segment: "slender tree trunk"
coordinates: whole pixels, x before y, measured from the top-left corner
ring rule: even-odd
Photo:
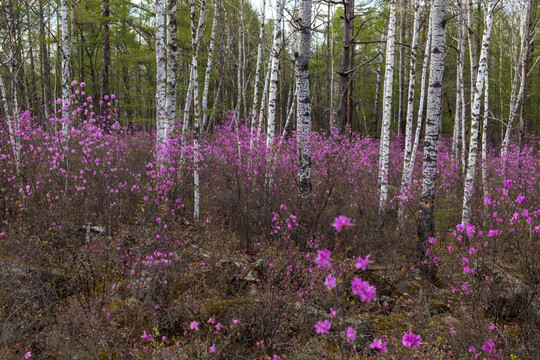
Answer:
[[[521,26],[521,36],[520,55],[513,79],[510,103],[510,111],[505,134],[501,150],[501,155],[506,155],[507,154],[510,141],[511,130],[520,105],[521,100],[524,96],[525,85],[527,76],[523,76],[523,69],[526,60],[525,57],[527,46],[527,15],[529,12],[530,1],[527,1],[526,7],[522,15]],[[521,74],[521,81],[518,80]],[[519,91],[517,90],[519,82]]]
[[[110,50],[109,21],[110,11],[109,4],[109,0],[103,0],[103,20],[102,24],[103,28],[102,47],[102,71],[101,75],[102,79],[101,84],[101,98],[103,99],[104,96],[109,94],[109,71],[111,60]]]
[[[178,62],[177,35],[177,0],[168,0],[167,9],[167,27],[166,31],[167,37],[167,60],[166,69],[167,85],[165,105],[167,128],[167,141],[169,141],[173,135],[176,127],[177,94],[177,67]]]
[[[343,48],[341,68],[339,73],[340,77],[340,87],[338,117],[338,121],[340,132],[344,133],[347,125],[350,125],[351,106],[350,101],[350,90],[352,73],[350,71],[351,56],[353,48],[353,30],[352,23],[354,16],[354,0],[343,0],[344,11]]]
[[[276,103],[278,84],[279,56],[281,51],[282,35],[283,0],[276,0],[276,15],[274,33],[274,39],[273,48],[271,54],[272,63],[271,67],[270,86],[268,99],[267,136],[266,142],[267,147],[271,147],[275,136],[275,125]]]
[[[377,70],[376,85],[376,89],[373,114],[374,112],[373,120],[371,123],[371,133],[373,133],[373,136],[377,136],[378,132],[379,113],[380,103],[381,84],[382,80],[382,67],[384,62],[384,58],[381,51],[379,54],[380,61]]]
[[[399,45],[399,68],[398,79],[399,87],[398,110],[398,135],[405,134],[406,130],[406,122],[403,121],[403,108],[404,96],[405,66],[405,60],[404,47]],[[405,37],[406,19],[407,6],[408,8],[407,0],[401,0],[400,13],[400,25],[399,42],[403,45]]]
[[[310,146],[311,124],[310,76],[309,69],[311,38],[311,22],[312,0],[301,0],[300,5],[300,16],[297,22],[297,31],[299,31],[297,52],[295,54],[297,101],[297,134],[298,168],[299,166],[298,178],[299,188],[303,198],[307,198],[310,194],[312,189],[311,176],[311,155]]]
[[[157,138],[156,144],[160,165],[163,165],[163,154],[168,142],[167,134],[166,103],[166,76],[165,35],[165,0],[156,0],[156,56],[157,69],[156,72],[156,127],[157,131],[156,134]]]
[[[409,169],[409,164],[411,160],[412,148],[412,138],[414,107],[415,80],[416,68],[416,61],[418,42],[418,34],[420,26],[420,5],[418,0],[413,0],[415,10],[413,24],[413,35],[411,47],[411,56],[409,74],[409,79],[407,105],[405,137],[405,150],[403,166],[402,179],[400,193],[402,197],[398,212],[398,216],[400,228],[402,228],[404,217],[404,206],[408,196],[408,188],[410,184],[407,180],[411,177],[406,173]]]
[[[433,280],[433,264],[427,257],[426,251],[429,238],[434,236],[434,225],[435,185],[437,169],[439,130],[442,109],[441,104],[441,98],[444,70],[445,33],[446,17],[446,0],[433,0],[431,12],[432,29],[431,52],[428,96],[427,101],[426,129],[424,143],[422,186],[419,208],[418,238],[417,251],[417,265],[426,279]]]
[[[482,41],[482,45],[477,75],[473,102],[471,106],[471,135],[469,144],[468,159],[465,178],[462,214],[462,224],[470,223],[470,203],[473,193],[478,147],[478,140],[479,124],[481,105],[481,100],[485,76],[487,68],[487,63],[493,18],[494,7],[497,0],[490,0],[487,11],[486,22]]]
[[[44,111],[45,117],[48,118],[49,116],[49,110],[52,105],[51,80],[51,71],[49,58],[49,54],[46,43],[47,39],[45,28],[46,27],[45,16],[43,6],[43,0],[39,0],[39,10],[40,24],[39,39],[40,57],[42,73],[43,100],[44,106],[45,104]]]
[[[210,42],[208,50],[208,56],[207,65],[205,71],[205,78],[203,91],[202,102],[202,114],[203,118],[202,125],[203,130],[208,128],[208,118],[209,120],[208,111],[208,98],[210,79],[211,72],[213,61],[213,56],[215,40],[215,36],[217,27],[217,18],[218,20],[217,11],[217,4],[214,8],[214,16],[212,26]]]
[[[242,93],[244,92],[243,85],[243,70],[244,72],[243,45],[242,37],[244,30],[243,31],[244,21],[244,0],[240,0],[240,12],[238,39],[237,46],[238,46],[237,69],[237,98],[235,108],[235,120],[238,125],[242,103]]]
[[[487,181],[487,155],[488,137],[487,139],[488,132],[489,110],[489,71],[488,60],[486,59],[485,81],[484,96],[484,111],[482,133],[482,147],[481,151],[482,163],[482,184],[484,200],[489,197]]]
[[[252,110],[250,114],[251,125],[252,127],[252,133],[255,126],[257,117],[257,112],[259,97],[258,93],[260,78],[260,71],[262,63],[264,36],[265,18],[265,14],[266,0],[263,0],[260,24],[259,35],[259,40],[257,54],[257,58],[255,74],[254,86],[254,90]]]
[[[461,161],[461,168],[465,169],[465,155],[464,140],[463,136],[465,132],[463,128],[465,124],[465,100],[463,96],[464,94],[464,71],[465,39],[465,20],[463,16],[463,10],[460,2],[458,2],[458,27],[457,56],[456,63],[457,67],[456,90],[456,105],[455,112],[454,133],[452,145],[452,152],[454,161]]]
[[[381,134],[379,158],[379,215],[385,214],[388,192],[388,172],[390,141],[390,127],[392,99],[394,65],[395,43],[396,15],[396,0],[390,0],[390,14],[388,26],[386,50],[386,57],[383,106],[382,127]]]
[[[63,101],[62,108],[67,110],[62,111],[62,132],[64,140],[68,139],[70,130],[69,109],[70,95],[71,91],[70,84],[71,79],[70,66],[71,48],[68,28],[69,16],[68,11],[67,0],[61,0],[60,8],[61,16],[61,26],[62,46],[61,50],[62,80],[62,99]]]
[[[518,141],[520,149],[526,130],[525,116],[526,98],[526,92],[529,67],[529,59],[531,55],[531,49],[533,45],[533,40],[536,23],[533,17],[535,6],[534,0],[527,0],[526,17],[526,24],[523,36],[525,37],[525,45],[521,77],[522,77],[523,92],[521,90],[519,126],[519,134]]]
[[[475,90],[476,78],[478,69],[478,65],[477,48],[474,30],[474,5],[473,0],[467,0],[467,32],[468,36],[469,48],[470,59],[471,73],[471,97],[473,96]]]

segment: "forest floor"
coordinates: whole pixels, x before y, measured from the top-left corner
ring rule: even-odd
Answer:
[[[238,146],[238,134],[224,126],[203,142],[201,158],[201,221],[193,221],[192,149],[186,148],[186,160],[181,164],[179,153],[171,153],[168,166],[158,167],[150,151],[153,141],[151,134],[100,133],[93,127],[74,134],[63,159],[55,147],[59,141],[33,130],[24,142],[22,187],[7,152],[0,160],[0,205],[0,295],[1,352],[4,359],[374,359],[540,359],[540,202],[538,142],[513,150],[503,160],[493,149],[488,167],[490,196],[483,196],[480,184],[474,202],[474,224],[459,225],[462,190],[461,172],[451,159],[449,142],[441,142],[435,216],[437,236],[430,241],[426,260],[436,268],[434,281],[426,281],[415,268],[419,170],[405,202],[392,186],[387,214],[380,218],[377,211],[377,141],[357,136],[313,139],[313,197],[306,201],[297,192],[294,137],[276,144],[274,161],[269,167],[263,144],[250,151],[249,130]],[[391,184],[399,184],[401,153],[399,139],[395,140],[391,154]],[[401,230],[395,222],[400,201],[404,201],[407,217]],[[335,222],[340,215],[350,219],[350,224]],[[377,288],[372,297],[368,292],[371,286]],[[266,173],[273,171],[270,186]]]

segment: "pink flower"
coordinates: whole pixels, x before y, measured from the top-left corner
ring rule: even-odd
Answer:
[[[516,198],[517,203],[521,204],[525,202],[526,200],[526,199],[523,195],[519,194],[521,195],[518,195],[517,200]]]
[[[76,86],[78,82],[75,80],[73,80],[71,84],[71,86]]]
[[[356,334],[355,330],[351,327],[348,328],[348,329],[344,331],[344,334],[347,342],[351,342],[355,340],[356,338]]]
[[[379,339],[374,339],[372,343],[370,344],[370,348],[374,350],[378,351],[382,354],[387,351],[387,343]]]
[[[353,294],[360,296],[362,302],[367,302],[371,301],[376,291],[375,287],[370,285],[368,281],[363,281],[359,278],[355,277],[352,282],[351,284],[352,286],[352,290]]]
[[[494,341],[492,340],[488,340],[482,347],[483,350],[487,352],[489,352],[493,351],[494,345]]]
[[[470,347],[469,345],[468,351],[472,353],[476,353],[476,351],[475,347],[471,345]]]
[[[331,268],[331,251],[327,249],[323,249],[325,250],[320,250],[318,251],[318,255],[316,261],[318,265],[318,268],[324,269],[325,268]]]
[[[510,179],[508,180],[504,180],[503,183],[504,187],[511,187],[512,183],[512,180]]]
[[[31,356],[31,352],[29,351],[27,352],[26,352],[24,357],[25,357],[26,360],[30,358]]]
[[[488,235],[488,237],[491,237],[499,235],[499,230],[497,229],[495,230],[489,230]]]
[[[214,324],[215,323],[215,319],[211,317],[210,319],[209,317],[208,323],[210,323]]]
[[[419,348],[421,344],[422,340],[421,336],[419,335],[413,334],[411,328],[408,333],[404,333],[403,337],[402,338],[402,344],[407,347],[415,348]]]
[[[324,284],[329,290],[336,287],[337,283],[337,279],[330,274],[329,274],[326,279]]]
[[[199,331],[198,324],[198,322],[196,321],[192,321],[190,324],[190,329],[193,330]]]
[[[237,324],[241,321],[238,319],[234,319],[232,320],[233,324]]]
[[[215,327],[216,330],[219,331],[221,330],[221,325],[219,322]]]
[[[140,337],[145,340],[152,341],[153,339],[152,335],[151,334],[147,334],[146,331],[144,331],[142,336]]]
[[[328,309],[330,310],[330,313],[332,317],[336,317],[336,313],[334,309],[332,308]]]
[[[327,320],[323,320],[325,321],[320,321],[315,324],[314,326],[317,334],[328,334],[331,327],[331,323]]]
[[[275,354],[273,356],[273,360],[281,360],[281,357]]]
[[[350,219],[351,221],[351,219],[344,216],[340,216],[335,219],[333,224],[331,225],[338,231],[336,232],[340,232],[344,228],[348,229],[351,225]]]
[[[209,352],[212,353],[214,353],[216,351],[215,346],[215,344],[214,344],[209,348]]]
[[[87,85],[86,84],[85,82],[81,82],[80,85],[81,88],[83,88]]]
[[[463,224],[458,224],[456,227],[457,231],[461,231],[460,232],[464,230],[465,228]]]
[[[363,259],[360,257],[357,258],[357,259],[356,266],[355,264],[356,269],[361,269],[365,271],[369,266],[369,260],[370,254],[368,254],[365,259]]]

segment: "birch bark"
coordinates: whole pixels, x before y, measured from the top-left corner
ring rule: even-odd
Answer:
[[[268,100],[267,134],[266,145],[270,148],[274,140],[275,134],[276,101],[277,96],[279,61],[279,55],[281,50],[282,34],[283,0],[276,0],[276,15],[274,31],[274,41],[271,56],[272,62],[271,69],[270,84]]]
[[[390,0],[390,12],[387,36],[386,53],[386,59],[384,85],[383,113],[382,118],[382,124],[380,145],[379,160],[379,215],[385,214],[388,191],[388,170],[390,142],[390,127],[393,83],[394,66],[395,44],[396,12],[396,0]]]
[[[491,32],[493,20],[494,7],[497,0],[490,0],[487,11],[486,21],[483,37],[479,65],[476,78],[476,82],[473,102],[471,106],[471,135],[469,145],[468,158],[465,178],[464,189],[462,213],[462,224],[470,223],[470,203],[473,192],[478,149],[478,140],[479,124],[481,105],[481,100],[485,75],[487,67],[487,61],[489,49]]]
[[[207,65],[205,71],[205,78],[203,91],[202,102],[202,115],[203,117],[202,126],[203,130],[208,128],[208,118],[209,120],[208,111],[208,95],[209,89],[210,77],[213,61],[213,56],[215,41],[215,37],[217,25],[217,4],[214,8],[214,16],[212,26],[210,42],[208,50],[208,56]]]
[[[165,107],[167,128],[166,137],[167,142],[169,141],[175,131],[177,95],[177,65],[178,59],[177,42],[177,0],[168,0],[167,11],[167,58],[166,71],[167,85]]]
[[[67,110],[62,111],[62,132],[64,140],[67,141],[70,129],[69,111],[70,93],[71,92],[70,85],[70,80],[71,76],[70,69],[70,62],[71,52],[69,26],[69,18],[67,0],[62,0],[60,5],[61,21],[61,30],[62,42],[61,47],[62,56],[61,60],[62,72],[62,108]]]
[[[434,0],[431,9],[432,31],[429,84],[427,102],[426,129],[424,143],[422,186],[419,210],[418,241],[417,246],[417,260],[419,268],[426,279],[433,280],[433,265],[426,257],[426,251],[429,238],[434,236],[434,206],[435,184],[437,168],[439,125],[441,118],[441,97],[444,72],[445,30],[446,20],[446,0]]]

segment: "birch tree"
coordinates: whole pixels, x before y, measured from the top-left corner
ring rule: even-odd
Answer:
[[[178,61],[177,38],[177,18],[176,14],[177,10],[177,0],[168,0],[167,11],[167,60],[166,69],[167,85],[165,106],[167,127],[167,142],[171,138],[175,130],[177,91],[177,65]]]
[[[481,148],[482,165],[481,169],[483,194],[484,198],[485,199],[489,197],[488,191],[487,180],[487,136],[488,132],[489,110],[489,70],[488,61],[486,61],[485,81],[484,98],[484,112],[482,130],[482,150]]]
[[[274,37],[273,46],[271,54],[271,60],[270,79],[268,101],[267,133],[266,146],[271,148],[275,135],[276,100],[277,96],[278,82],[279,56],[281,50],[282,34],[283,0],[276,0],[276,16],[274,28]]]
[[[441,120],[441,99],[444,70],[445,35],[446,15],[446,0],[433,0],[431,14],[432,28],[431,51],[430,66],[425,135],[424,142],[423,164],[422,185],[419,212],[417,253],[418,266],[427,279],[433,280],[433,265],[426,258],[426,251],[429,238],[434,236],[434,218],[435,184],[437,169],[439,130],[439,124]]]
[[[307,198],[311,192],[312,188],[311,177],[311,157],[310,144],[311,122],[310,81],[309,65],[311,41],[311,22],[312,0],[301,0],[300,5],[300,15],[296,22],[296,30],[298,33],[298,47],[295,56],[297,103],[297,136],[298,168],[299,166],[298,178],[299,188],[303,198]]]
[[[68,139],[70,129],[69,118],[69,107],[71,88],[70,89],[71,77],[70,68],[71,46],[69,27],[68,23],[70,18],[69,15],[67,0],[61,0],[60,8],[61,22],[61,30],[62,46],[61,51],[62,55],[61,59],[62,73],[62,118],[62,132],[64,140]]]
[[[393,83],[394,64],[395,44],[396,14],[396,0],[390,0],[390,11],[387,36],[386,53],[386,61],[385,68],[383,109],[379,159],[379,215],[385,212],[388,193],[388,170],[390,143],[390,127]]]
[[[470,223],[470,203],[473,192],[478,148],[478,139],[479,125],[482,95],[484,80],[487,68],[487,61],[489,49],[491,32],[493,21],[494,8],[497,0],[490,0],[488,5],[484,31],[478,69],[476,78],[476,82],[473,102],[471,106],[471,133],[469,145],[468,158],[465,178],[464,189],[462,213],[462,224]]]
[[[465,150],[465,140],[464,136],[465,132],[465,109],[464,86],[464,65],[466,28],[462,5],[460,1],[458,1],[458,13],[457,17],[458,21],[458,34],[456,60],[456,101],[454,125],[452,148],[452,153],[454,161],[461,161],[461,168],[464,169],[466,165]]]
[[[156,71],[156,117],[157,139],[156,143],[157,147],[159,161],[162,162],[162,156],[167,144],[167,121],[165,109],[166,103],[166,68],[165,45],[165,0],[156,0],[156,55],[156,62],[157,66]]]
[[[338,121],[340,132],[343,133],[347,125],[350,124],[350,119],[352,106],[350,102],[351,98],[350,90],[351,88],[351,79],[352,73],[350,70],[352,58],[353,42],[353,29],[352,24],[354,17],[354,0],[343,0],[344,13],[343,18],[344,22],[343,31],[343,46],[341,67],[339,72],[340,78],[340,88],[338,114]],[[395,17],[395,0],[392,0],[394,4],[394,19]]]
[[[414,6],[413,35],[411,47],[411,56],[409,74],[409,80],[407,102],[406,124],[405,133],[405,150],[403,166],[402,179],[400,193],[402,197],[398,213],[400,227],[403,223],[405,197],[407,196],[407,190],[410,181],[406,182],[410,177],[405,173],[409,170],[408,165],[411,159],[412,149],[412,135],[413,125],[415,84],[416,62],[418,42],[418,34],[420,26],[420,4],[418,0],[414,0]]]
[[[262,62],[264,36],[265,20],[265,16],[266,0],[263,0],[262,5],[261,17],[260,24],[259,35],[259,39],[257,53],[257,59],[255,71],[254,90],[252,109],[250,113],[250,118],[253,131],[255,124],[257,117],[257,112],[259,97],[258,93],[259,87],[260,77],[260,73]]]
[[[205,72],[205,76],[203,92],[202,99],[202,117],[203,115],[202,125],[203,129],[207,129],[209,116],[208,115],[208,96],[210,80],[211,71],[213,62],[213,55],[215,42],[216,30],[218,22],[217,9],[217,4],[214,7],[214,15],[211,32],[211,36],[209,45],[208,50],[208,58],[206,67]]]

